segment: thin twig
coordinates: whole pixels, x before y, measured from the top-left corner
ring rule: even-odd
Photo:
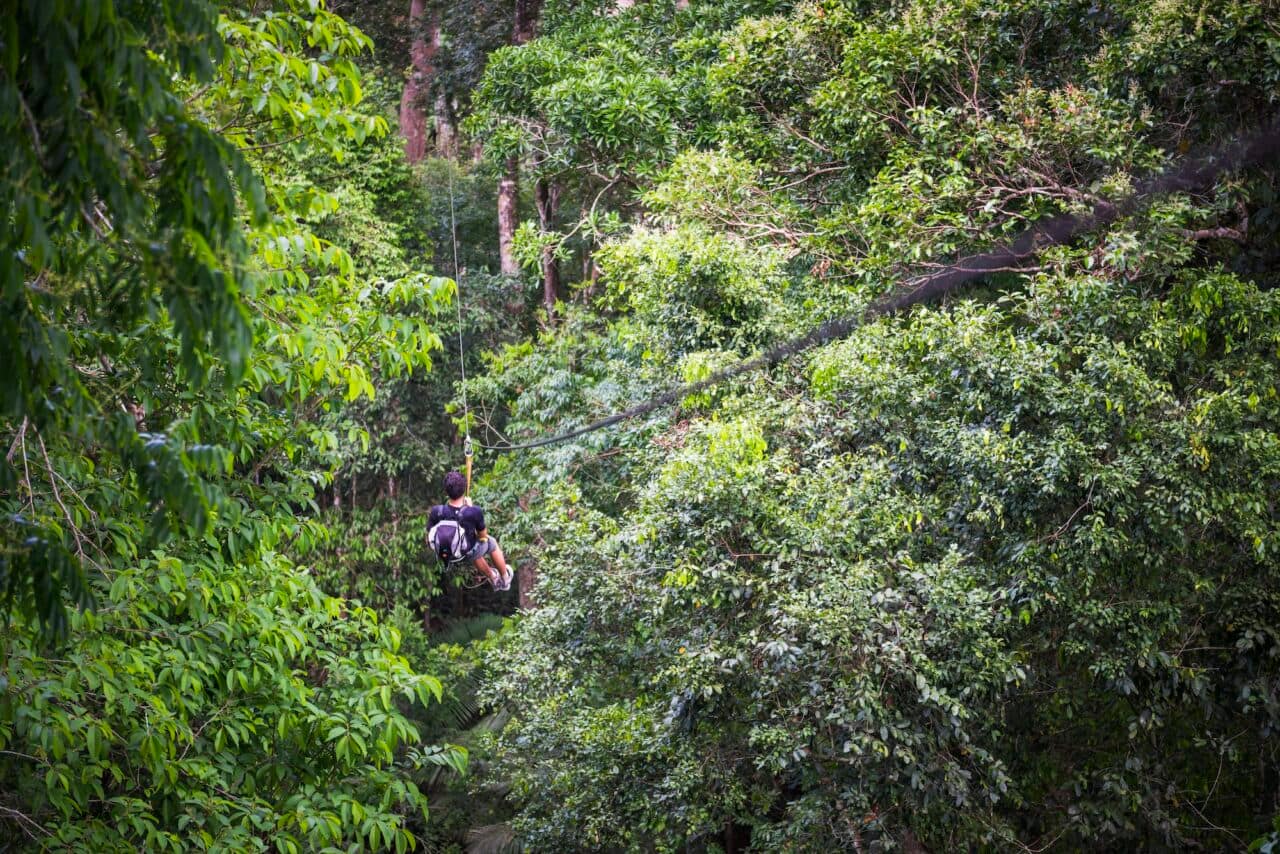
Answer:
[[[28,508],[34,508],[34,492],[31,481],[28,462],[28,457],[25,439],[25,428],[20,434],[19,438],[21,443],[24,474],[23,484],[24,484],[28,493]],[[24,429],[27,420],[24,417]]]
[[[32,134],[35,152],[39,161],[43,164],[44,159],[42,143],[36,120],[33,114],[21,93],[21,87],[15,86],[14,91],[26,117]]]
[[[239,146],[240,151],[244,152],[266,150],[290,144],[306,137],[314,135],[318,132],[315,128],[300,132],[292,137],[276,141],[252,145]]]
[[[45,464],[50,476],[50,483],[56,503],[61,508],[75,539],[77,548],[77,555],[82,561],[85,559],[82,536],[69,510],[63,501],[57,483],[57,474],[52,465],[41,435],[37,429],[35,434],[39,443]]]
[[[1092,504],[1092,498],[1095,484],[1097,483],[1096,477],[1091,483],[1085,500],[1054,533],[1037,541],[1041,544],[1054,541],[1064,534],[1075,519],[1084,509]]]
[[[24,416],[23,420],[7,454],[5,458],[7,463],[12,463],[15,454],[20,442],[23,438],[29,422],[28,417]]]
[[[1246,235],[1240,230],[1224,226],[1220,227],[1194,230],[1188,229],[1179,229],[1180,234],[1189,240],[1195,241],[1211,239],[1228,239],[1242,244],[1246,242]]]
[[[33,828],[46,836],[52,836],[51,832],[46,829],[41,825],[29,816],[17,810],[2,806],[0,806],[0,815],[4,815],[17,819],[18,824],[31,839],[35,840],[37,837],[29,828]]]

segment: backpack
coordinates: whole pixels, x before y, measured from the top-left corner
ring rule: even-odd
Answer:
[[[473,546],[465,528],[461,523],[459,510],[449,505],[440,505],[453,512],[453,516],[442,518],[429,529],[427,540],[432,550],[442,562],[449,564],[462,561]]]

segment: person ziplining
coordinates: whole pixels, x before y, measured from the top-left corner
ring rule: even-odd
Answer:
[[[670,389],[637,406],[583,426],[526,442],[497,445],[478,444],[481,448],[501,452],[528,450],[567,441],[655,411],[736,376],[776,364],[788,357],[850,334],[868,320],[938,298],[973,280],[982,279],[994,271],[1016,269],[1049,245],[1065,243],[1083,230],[1107,224],[1160,194],[1200,190],[1223,172],[1271,160],[1280,154],[1280,121],[1273,122],[1221,149],[1185,159],[1177,166],[1141,181],[1130,198],[1114,203],[1100,201],[1087,213],[1062,214],[1031,226],[1007,245],[968,257],[910,281],[881,298],[859,314],[829,320],[801,336],[768,349],[765,353],[721,370],[700,381]],[[458,338],[467,476],[452,470],[444,479],[448,503],[432,507],[428,518],[429,543],[439,558],[450,566],[467,560],[497,590],[508,590],[513,575],[495,538],[488,535],[483,510],[471,504],[469,493],[473,449],[462,330],[462,294],[459,286],[455,301],[458,314]],[[450,203],[455,285],[460,285],[452,177],[450,173]]]
[[[488,533],[483,509],[473,504],[467,494],[467,478],[457,471],[451,471],[445,475],[443,483],[447,501],[430,509],[428,519],[428,541],[436,556],[449,567],[468,561],[497,591],[509,590],[514,572],[508,565],[497,539]],[[489,564],[490,557],[494,565]]]
[[[1018,268],[1046,247],[1066,242],[1082,231],[1109,223],[1153,198],[1171,192],[1186,192],[1201,189],[1223,172],[1263,162],[1280,155],[1280,119],[1222,149],[1185,159],[1176,167],[1144,179],[1129,198],[1115,203],[1100,201],[1087,213],[1062,214],[1033,225],[1006,245],[965,258],[910,281],[881,298],[860,313],[827,321],[799,337],[775,346],[760,355],[721,370],[700,381],[670,389],[637,406],[577,428],[521,443],[477,444],[483,449],[501,452],[529,450],[567,441],[655,411],[736,376],[766,367],[827,342],[847,336],[870,319],[936,299],[975,279],[982,279],[993,272]],[[469,493],[473,449],[462,330],[462,307],[452,177],[450,173],[450,203],[459,351],[467,475],[451,470],[444,479],[447,503],[430,508],[428,542],[439,558],[449,566],[467,561],[497,590],[509,590],[513,574],[495,538],[488,535],[483,510],[471,504]]]
[[[514,572],[507,564],[497,540],[488,533],[483,509],[473,505],[469,496],[472,470],[473,448],[469,431],[470,412],[467,400],[466,357],[463,335],[461,276],[458,261],[456,218],[452,175],[450,171],[449,176],[450,219],[453,256],[459,363],[463,404],[463,424],[466,431],[463,448],[466,465],[466,476],[454,470],[445,474],[443,485],[447,501],[430,509],[428,516],[428,544],[439,559],[449,568],[464,562],[470,562],[476,571],[498,591],[509,590]]]

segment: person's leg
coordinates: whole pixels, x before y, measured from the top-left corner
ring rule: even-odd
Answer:
[[[495,537],[490,536],[478,545],[473,558],[477,566],[489,574],[489,564],[486,558],[491,558],[496,566],[497,579],[495,582],[493,574],[489,576],[496,589],[505,590],[509,588],[512,577],[512,573],[507,564],[503,553]]]
[[[494,563],[503,577],[504,581],[509,582],[513,574],[505,561],[505,557],[501,549],[495,541],[492,549],[490,555]]]
[[[483,573],[492,586],[496,589],[502,586],[503,575],[499,571],[490,566],[483,556],[479,556],[472,561],[476,569]]]

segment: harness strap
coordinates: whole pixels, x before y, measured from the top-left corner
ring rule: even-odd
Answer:
[[[464,495],[469,496],[472,479],[472,466],[474,454],[474,450],[472,440],[468,433],[464,441],[465,474],[466,480],[466,491]]]

